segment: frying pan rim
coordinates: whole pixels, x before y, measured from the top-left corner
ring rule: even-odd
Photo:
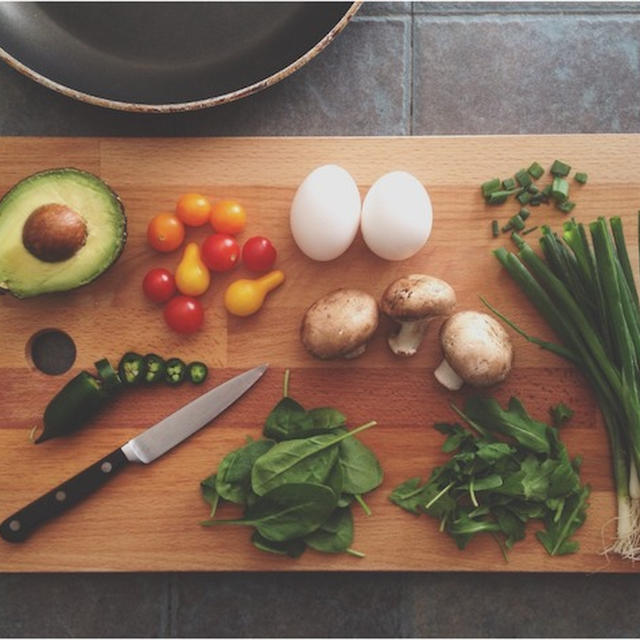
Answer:
[[[340,19],[323,38],[290,64],[264,78],[244,87],[212,97],[190,101],[171,103],[156,103],[133,102],[109,99],[78,90],[50,79],[29,67],[0,47],[0,59],[19,72],[47,88],[79,101],[106,108],[122,111],[142,113],[172,113],[198,110],[232,102],[250,96],[279,82],[301,68],[322,51],[341,33],[359,9],[364,0],[354,0]]]

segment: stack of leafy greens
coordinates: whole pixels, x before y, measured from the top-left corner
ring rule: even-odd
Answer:
[[[545,226],[540,241],[544,256],[540,257],[517,233],[512,236],[519,250],[518,256],[501,248],[493,252],[513,279],[526,294],[559,338],[562,344],[546,342],[529,335],[485,303],[525,338],[573,362],[584,374],[593,388],[602,412],[609,438],[618,500],[618,517],[617,538],[607,550],[633,560],[640,559],[640,383],[640,305],[620,217],[613,217],[609,219],[610,231],[605,218],[601,217],[586,226],[573,220],[566,222],[560,236]]]
[[[283,397],[269,414],[263,429],[264,438],[255,441],[249,440],[244,446],[229,453],[221,462],[216,472],[201,482],[203,497],[211,506],[210,518],[202,525],[244,525],[254,528],[252,543],[261,550],[292,557],[300,556],[307,547],[327,553],[345,552],[359,556],[364,555],[351,549],[354,533],[351,504],[354,499],[370,514],[369,507],[361,496],[379,486],[384,478],[377,456],[354,435],[375,425],[373,421],[349,431],[345,428],[346,418],[340,411],[329,407],[306,410],[288,395],[289,371],[285,376]],[[245,509],[243,518],[229,520],[213,519],[220,499],[243,505]]]
[[[542,520],[545,528],[536,533],[538,539],[551,556],[576,552],[579,544],[570,538],[585,520],[589,487],[582,486],[579,475],[579,459],[571,460],[564,445],[560,442],[557,429],[530,417],[518,399],[512,397],[506,410],[495,399],[474,396],[468,399],[463,412],[453,407],[474,431],[458,424],[436,424],[434,428],[448,436],[442,450],[453,455],[445,464],[434,469],[425,484],[417,477],[411,478],[394,489],[390,496],[391,502],[414,514],[425,513],[440,520],[440,530],[447,532],[462,550],[477,533],[487,532],[493,535],[504,550],[525,537],[525,528],[528,520]],[[562,404],[551,412],[557,426],[573,413]]]

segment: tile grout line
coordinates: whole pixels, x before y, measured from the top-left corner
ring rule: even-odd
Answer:
[[[414,91],[415,55],[414,50],[415,28],[415,10],[413,2],[411,5],[410,22],[409,47],[410,45],[409,58],[409,112],[408,116],[409,122],[409,135],[413,135],[414,127]]]

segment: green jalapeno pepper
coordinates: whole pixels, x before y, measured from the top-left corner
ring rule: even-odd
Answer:
[[[145,369],[144,378],[144,382],[148,384],[153,384],[161,381],[165,378],[166,365],[164,360],[159,355],[152,353],[150,353],[144,356],[144,363]]]
[[[176,358],[171,358],[166,361],[165,378],[165,382],[170,385],[178,385],[184,380],[186,372],[186,366],[183,360]]]
[[[126,385],[135,385],[139,384],[144,380],[145,370],[145,363],[144,359],[141,355],[134,352],[126,352],[120,361],[118,368],[119,375],[122,381]]]
[[[203,383],[206,378],[208,374],[208,369],[206,365],[202,362],[198,361],[194,361],[188,364],[186,372],[186,377],[194,384],[199,384]]]

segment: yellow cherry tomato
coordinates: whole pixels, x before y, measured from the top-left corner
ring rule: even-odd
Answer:
[[[224,300],[225,307],[229,313],[239,316],[248,316],[258,311],[261,307],[267,294],[284,282],[284,273],[279,270],[275,270],[255,280],[245,279],[238,280],[230,284],[225,293]]]
[[[246,225],[247,216],[244,207],[236,201],[232,200],[223,200],[216,203],[211,210],[210,223],[216,232],[234,235],[243,231]]]
[[[203,225],[209,220],[211,212],[211,204],[205,196],[197,193],[186,193],[179,198],[176,208],[176,215],[185,225],[195,227]]]
[[[196,242],[190,242],[185,248],[181,261],[176,270],[175,279],[177,289],[183,294],[189,296],[199,296],[206,292],[210,284],[211,277],[209,270],[203,262],[200,255],[200,247]]]

